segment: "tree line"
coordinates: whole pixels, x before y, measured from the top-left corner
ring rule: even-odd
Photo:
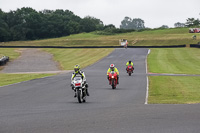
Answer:
[[[146,28],[144,24],[145,24],[144,20],[143,20],[139,18],[135,18],[131,19],[131,18],[126,16],[121,22],[120,29],[128,29],[141,30],[148,29],[150,28]],[[174,24],[175,29],[176,28],[181,27],[199,27],[200,25],[200,20],[198,19],[192,18],[188,18],[185,23],[178,22]],[[162,28],[160,29],[170,28],[167,25],[163,25],[158,28]]]
[[[123,29],[129,29],[140,30],[145,28],[144,22],[145,21],[139,18],[135,18],[131,19],[131,18],[126,16],[124,19],[124,20],[121,21],[121,23],[120,28]]]
[[[185,20],[187,21],[184,23],[182,23],[178,22],[174,24],[174,27],[191,27],[200,26],[200,20],[198,19],[193,18],[189,18]]]
[[[23,7],[14,11],[4,12],[0,9],[0,42],[11,41],[28,40],[32,40],[48,38],[52,38],[71,35],[71,34],[75,34],[85,32],[89,32],[96,31],[96,34],[105,35],[111,35],[119,33],[123,33],[135,31],[142,31],[150,28],[146,28],[144,24],[145,24],[144,20],[139,18],[135,18],[131,19],[131,18],[126,16],[121,22],[120,28],[116,28],[113,24],[106,25],[105,26],[101,20],[94,17],[88,16],[82,18],[76,15],[72,12],[68,10],[56,9],[58,10],[49,10],[37,11],[31,8],[27,7]],[[176,27],[191,27],[200,25],[200,19],[188,18],[186,23],[182,23],[178,22],[173,25]],[[170,28],[166,25],[163,25],[159,28]]]
[[[76,15],[72,12],[68,10],[47,10],[39,11],[39,12],[31,8],[26,8],[24,7],[20,9],[15,10],[17,11],[3,12],[0,8],[0,40],[1,42],[8,41],[29,40],[57,37],[66,36],[71,34],[75,34],[83,32],[89,32],[97,30],[103,30],[104,28],[103,22],[99,19],[89,16],[82,18]]]

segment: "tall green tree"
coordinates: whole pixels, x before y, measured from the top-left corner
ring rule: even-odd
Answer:
[[[183,23],[178,22],[174,24],[174,27],[185,27],[185,24]]]
[[[27,7],[23,7],[23,8],[12,11],[5,13],[1,10],[0,11],[0,41],[9,41],[26,40],[30,40],[46,38],[58,37],[83,32],[89,32],[97,30],[103,30],[104,27],[103,22],[99,19],[92,17],[88,16],[84,18],[83,19],[76,15],[72,12],[68,10],[64,10],[60,9],[56,10],[45,10],[37,12],[37,11],[31,8]]]
[[[136,18],[132,19],[128,17],[125,17],[121,22],[120,28],[123,29],[131,29],[138,30],[146,28],[145,27],[144,22],[145,21],[139,18]]]
[[[87,16],[83,18],[80,23],[81,25],[82,31],[87,32],[89,32],[97,30],[103,30],[104,24],[103,26],[103,22],[99,19],[89,16]]]
[[[196,26],[200,26],[200,20],[198,19],[192,18],[188,18],[186,24],[187,27]]]
[[[132,21],[132,19],[126,16],[121,22],[120,29],[132,29],[131,25]]]
[[[163,25],[160,27],[159,28],[165,29],[170,28],[166,25]]]
[[[116,29],[115,25],[111,24],[107,25],[106,26],[105,24],[104,29]]]
[[[6,22],[5,21],[5,14],[0,8],[0,42],[8,41],[10,38],[10,33],[9,28]]]

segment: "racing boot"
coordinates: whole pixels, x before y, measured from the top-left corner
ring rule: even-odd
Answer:
[[[75,93],[74,98],[76,98],[77,97],[75,89],[74,91]]]
[[[86,91],[86,95],[89,96],[88,87],[88,83],[85,84]]]
[[[119,84],[119,77],[117,77],[117,84]]]
[[[87,88],[86,91],[86,95],[89,96],[89,93]]]
[[[107,74],[107,78],[110,86],[110,84],[111,84],[109,80],[109,76]]]

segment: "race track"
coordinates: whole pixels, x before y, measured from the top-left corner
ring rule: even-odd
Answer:
[[[188,105],[145,105],[147,80],[146,75],[146,65],[145,60],[149,49],[136,49],[117,49],[107,57],[92,65],[84,69],[89,86],[90,97],[87,98],[87,102],[80,104],[74,96],[74,92],[70,89],[70,83],[71,73],[58,75],[29,81],[4,87],[0,87],[0,133],[200,133],[200,104]],[[119,70],[120,76],[119,84],[115,90],[111,89],[106,78],[106,73],[108,68],[111,63],[114,63]],[[125,70],[125,63],[129,60],[133,60],[135,65],[135,73],[129,77]]]

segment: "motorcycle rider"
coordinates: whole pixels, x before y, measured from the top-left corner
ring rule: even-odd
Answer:
[[[72,83],[74,79],[74,77],[78,76],[76,75],[81,76],[82,79],[85,85],[86,93],[87,96],[89,96],[88,87],[88,83],[86,81],[86,77],[83,71],[80,70],[80,66],[79,65],[75,65],[74,67],[74,71],[71,78],[71,82],[72,90],[76,91],[74,88],[74,87]],[[76,92],[75,95],[74,97],[76,97]]]
[[[131,65],[133,68],[134,71],[134,65],[132,61],[130,59],[126,64],[127,68],[125,69],[128,70],[128,66]]]
[[[112,70],[113,71],[117,73],[117,82],[118,80],[117,84],[119,84],[119,72],[117,68],[116,68],[114,64],[110,64],[110,66],[108,70],[107,71],[107,78],[109,81],[109,72],[110,74]]]

